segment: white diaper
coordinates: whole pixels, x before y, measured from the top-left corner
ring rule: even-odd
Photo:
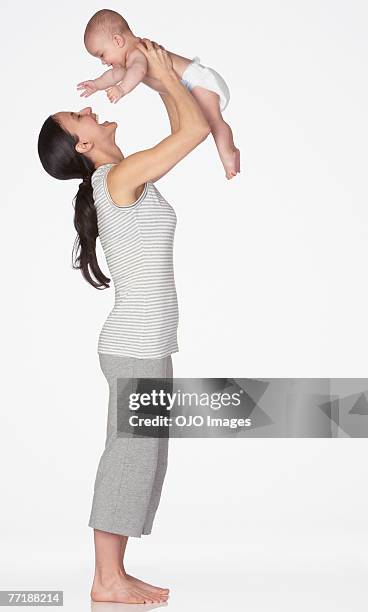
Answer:
[[[230,97],[230,91],[223,77],[210,67],[203,66],[200,62],[200,57],[194,57],[192,62],[187,67],[184,71],[182,76],[181,81],[190,91],[196,86],[200,86],[218,94],[220,98],[220,108],[222,112],[228,104]]]

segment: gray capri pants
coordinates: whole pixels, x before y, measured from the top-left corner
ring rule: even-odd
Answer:
[[[161,358],[145,359],[103,353],[99,353],[100,365],[109,385],[109,397],[107,427],[105,447],[99,462],[95,481],[92,507],[88,525],[96,529],[122,535],[138,537],[150,534],[160,499],[163,482],[166,474],[168,454],[168,437],[156,438],[151,437],[117,436],[117,378],[133,378],[137,377],[156,378],[172,378],[173,374],[171,355]]]

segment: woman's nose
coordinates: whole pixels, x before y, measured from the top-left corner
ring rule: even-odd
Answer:
[[[92,108],[90,107],[86,107],[79,112],[82,114],[88,114],[92,113]]]

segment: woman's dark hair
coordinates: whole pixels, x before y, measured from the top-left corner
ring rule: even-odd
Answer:
[[[78,235],[75,240],[72,255],[72,268],[81,270],[83,277],[96,289],[108,288],[111,279],[105,276],[99,267],[96,255],[96,240],[98,235],[97,215],[93,197],[93,190],[91,182],[91,177],[95,169],[94,165],[91,160],[84,155],[76,151],[75,146],[78,141],[77,137],[65,131],[53,116],[48,116],[41,129],[38,140],[38,152],[43,168],[53,177],[61,180],[76,179],[82,179],[78,192],[73,200],[74,212],[74,225]],[[92,278],[89,268],[92,272],[97,282]]]

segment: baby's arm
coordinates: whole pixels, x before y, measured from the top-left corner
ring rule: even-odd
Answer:
[[[121,66],[117,66],[112,68],[104,73],[99,77],[94,80],[98,90],[103,90],[116,84],[123,79],[126,72],[125,68]]]
[[[148,67],[147,61],[144,55],[137,49],[130,54],[126,64],[126,70],[124,75],[118,84],[113,87],[111,87],[107,90],[107,94],[111,102],[117,102],[120,98],[129,93],[144,79],[147,73]]]
[[[99,90],[103,90],[111,87],[123,79],[126,72],[125,68],[121,66],[117,66],[108,70],[99,77],[93,80],[85,81],[78,84],[77,87],[78,90],[85,90],[81,93],[81,97],[87,97]]]

